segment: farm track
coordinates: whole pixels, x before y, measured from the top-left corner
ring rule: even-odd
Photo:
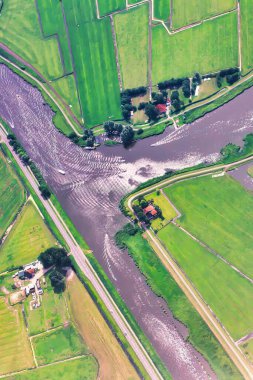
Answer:
[[[110,15],[110,19],[112,31],[113,41],[115,52],[116,61],[118,76],[119,83],[120,87],[120,91],[124,90],[123,89],[123,82],[121,77],[121,73],[119,59],[119,53],[117,44],[115,28],[114,24],[114,20],[112,15]]]
[[[203,299],[191,282],[172,257],[170,253],[165,249],[158,238],[151,231],[146,230],[151,244],[158,257],[194,306],[221,344],[244,377],[246,379],[253,380],[253,371],[252,367],[242,352],[213,312]],[[204,174],[210,174],[219,170],[227,170],[242,164],[253,160],[253,156],[249,157],[230,164],[224,164],[198,170],[184,174],[181,174],[173,178],[162,181],[158,184],[149,187],[134,194],[128,199],[127,204],[129,209],[133,214],[132,202],[141,195],[145,195],[154,191],[158,188],[162,188],[169,185],[185,179],[194,178]]]

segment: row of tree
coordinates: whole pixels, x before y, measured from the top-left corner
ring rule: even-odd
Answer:
[[[82,147],[93,147],[96,141],[93,131],[89,129],[85,129],[84,132],[83,136],[78,136],[75,132],[71,132],[68,137],[74,143]]]
[[[25,150],[19,142],[14,134],[8,134],[7,138],[8,138],[10,144],[13,148],[14,151],[18,154],[22,161],[25,165],[29,166],[33,173],[39,183],[39,189],[42,195],[45,199],[49,199],[51,195],[51,192],[49,188],[39,170],[36,166],[32,161],[29,156]]]
[[[132,127],[128,125],[129,126],[123,126],[122,124],[116,123],[112,121],[109,121],[104,123],[104,128],[107,136],[109,137],[120,136],[122,142],[125,147],[127,147],[133,142],[134,138],[134,131]]]

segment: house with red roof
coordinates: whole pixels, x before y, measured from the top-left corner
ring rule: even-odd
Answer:
[[[144,214],[150,219],[151,219],[157,216],[157,211],[153,205],[151,204],[149,205],[145,208],[143,210]]]
[[[165,113],[166,113],[167,109],[167,108],[166,104],[158,104],[157,103],[156,108],[159,112],[160,114]]]

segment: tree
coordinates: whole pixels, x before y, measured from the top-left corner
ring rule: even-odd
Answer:
[[[189,98],[191,94],[190,83],[190,82],[189,78],[186,78],[183,82],[182,89],[183,93],[186,98]]]
[[[54,288],[54,292],[56,293],[60,293],[64,292],[64,291],[66,287],[65,276],[60,272],[56,270],[54,270],[50,273],[49,277],[51,282],[52,287]]]
[[[236,72],[236,73],[229,75],[226,76],[227,83],[230,85],[231,85],[240,79],[240,75],[239,72]]]
[[[51,193],[47,185],[45,184],[41,184],[39,187],[39,189],[43,198],[45,199],[49,199],[51,195]]]
[[[130,126],[126,126],[123,130],[120,136],[121,136],[121,138],[122,142],[125,147],[129,146],[133,141],[134,137],[134,132],[132,127]]]
[[[57,247],[51,247],[43,252],[39,255],[39,259],[42,263],[44,267],[44,268],[48,268],[52,266],[56,266],[59,270],[65,267],[67,267],[71,265],[70,259],[69,258],[65,249]]]
[[[159,112],[153,104],[149,103],[148,103],[145,108],[145,113],[148,117],[150,121],[151,120],[155,121],[157,118],[159,114]]]
[[[197,72],[196,72],[193,77],[192,79],[193,83],[197,83],[195,84],[200,85],[202,81],[201,75]]]
[[[234,156],[238,156],[238,154],[240,151],[240,146],[238,146],[235,144],[230,143],[221,149],[221,155],[226,159]]]
[[[222,85],[222,78],[219,73],[216,78],[216,83],[218,88],[220,88]]]

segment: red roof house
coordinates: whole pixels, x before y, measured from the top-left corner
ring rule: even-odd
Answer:
[[[157,103],[156,108],[159,112],[160,113],[166,113],[167,109],[167,108],[166,104],[158,104]]]
[[[154,206],[152,205],[150,205],[143,209],[144,214],[148,216],[153,217],[157,215],[157,212]]]

